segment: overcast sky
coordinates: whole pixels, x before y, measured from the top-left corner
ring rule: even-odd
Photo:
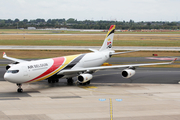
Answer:
[[[137,22],[140,21],[180,21],[180,0],[0,0],[0,19],[13,19],[17,18],[21,20],[26,19],[30,20],[31,19],[43,18],[44,19],[57,19],[66,18],[64,19],[74,18],[78,20],[113,20],[124,21],[122,20],[128,21],[131,19]]]

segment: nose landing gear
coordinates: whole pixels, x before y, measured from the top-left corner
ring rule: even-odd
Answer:
[[[22,84],[17,83],[17,87],[18,86],[17,92],[22,93],[23,91],[22,87],[21,89]]]

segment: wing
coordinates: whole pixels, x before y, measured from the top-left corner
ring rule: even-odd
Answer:
[[[165,58],[166,57],[161,58],[153,57],[146,57],[146,59],[150,59],[159,60],[174,60],[176,58],[169,58],[171,57]],[[180,60],[180,58],[177,57],[177,60]]]
[[[87,72],[99,70],[112,69],[124,68],[128,68],[142,66],[156,65],[160,65],[171,64],[178,58],[175,59],[171,62],[157,63],[151,63],[141,64],[137,64],[123,65],[108,66],[93,67],[87,68],[73,69],[67,70],[63,70],[58,73],[58,75],[63,75],[76,73],[83,72]]]
[[[3,54],[3,58],[8,59],[15,62],[20,62],[18,63],[23,62],[28,62],[24,60],[23,60],[10,57],[7,56],[5,52]]]

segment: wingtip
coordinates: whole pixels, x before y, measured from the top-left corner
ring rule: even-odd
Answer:
[[[171,63],[174,63],[177,59],[176,57]]]
[[[173,60],[176,61],[178,59],[176,58]]]
[[[5,54],[7,53],[3,52],[3,57],[7,55]]]

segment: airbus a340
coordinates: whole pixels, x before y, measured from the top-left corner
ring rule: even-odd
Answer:
[[[132,77],[135,73],[135,67],[141,66],[154,65],[171,64],[172,62],[157,63],[137,64],[122,65],[106,66],[100,66],[113,55],[126,53],[131,52],[135,52],[133,51],[114,53],[116,52],[112,50],[113,38],[115,29],[115,25],[111,25],[109,30],[105,38],[104,42],[102,46],[99,50],[91,49],[91,53],[74,55],[61,57],[45,59],[36,60],[28,61],[23,60],[10,57],[8,57],[4,52],[2,57],[13,61],[15,62],[12,64],[8,64],[6,67],[6,72],[4,75],[4,79],[10,82],[15,83],[16,83],[18,87],[17,92],[21,92],[24,90],[20,87],[24,83],[30,83],[39,81],[47,79],[49,83],[59,82],[59,78],[66,78],[68,83],[70,84],[74,83],[72,78],[77,76],[78,80],[77,81],[81,84],[90,84],[90,80],[94,77],[93,76],[92,74],[98,70],[110,69],[121,68],[125,68],[122,72],[122,77],[124,78],[128,78]]]

